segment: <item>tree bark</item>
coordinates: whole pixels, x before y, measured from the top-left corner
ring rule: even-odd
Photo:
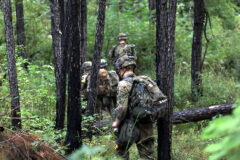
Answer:
[[[152,12],[156,9],[156,0],[148,0],[149,8],[149,22],[150,26],[152,24],[154,24],[154,19],[156,16],[157,15]]]
[[[8,70],[9,80],[10,91],[11,99],[11,110],[12,124],[15,129],[21,129],[21,115],[19,97],[18,84],[17,79],[16,64],[15,57],[15,53],[14,36],[12,24],[12,15],[11,0],[4,0],[3,3],[4,14],[5,30],[6,45],[7,53]]]
[[[82,64],[86,61],[87,49],[87,1],[85,0],[81,0],[80,5],[80,23],[79,21],[80,25],[80,46],[81,60],[81,64]]]
[[[231,114],[233,109],[232,106],[232,104],[224,104],[222,105],[217,105],[208,107],[204,107],[200,108],[186,110],[178,112],[174,112],[173,117],[173,123],[176,124],[182,123],[195,122],[203,120],[211,119],[213,117],[219,114]]]
[[[56,88],[56,121],[55,128],[58,129],[63,129],[64,127],[65,113],[65,109],[66,89],[66,58],[65,54],[62,49],[62,44],[63,32],[64,26],[63,28],[64,22],[64,1],[62,0],[50,0],[51,16],[51,20],[52,36],[53,44],[52,44],[54,55],[55,76]]]
[[[232,106],[234,105],[232,104],[222,104],[220,105],[211,106],[207,107],[203,107],[194,109],[190,109],[177,112],[174,112],[173,114],[172,123],[175,124],[187,123],[192,122],[196,122],[204,120],[208,120],[212,118],[217,115],[221,114],[224,115],[231,114],[233,110]],[[100,122],[95,124],[94,127],[100,129],[104,127],[111,127],[112,121],[102,121]]]
[[[81,82],[80,81],[80,40],[79,26],[78,22],[79,22],[80,0],[68,0],[67,5],[67,10],[70,11],[68,24],[69,24],[69,41],[68,45],[69,59],[69,66],[68,87],[68,106],[67,115],[68,113],[67,120],[67,132],[65,144],[69,146],[67,152],[68,154],[72,152],[76,149],[80,147],[82,143],[81,134],[81,111],[80,86]]]
[[[88,102],[86,110],[87,110],[87,115],[93,115],[96,106],[97,94],[97,84],[98,74],[100,63],[102,49],[104,36],[105,11],[106,5],[106,0],[99,0],[98,6],[99,5],[98,13],[97,24],[96,29],[97,29],[96,33],[94,49],[94,53],[92,63],[92,69],[90,83],[90,90],[88,96]]]
[[[16,12],[16,23],[17,39],[17,45],[21,46],[20,47],[19,55],[23,57],[24,59],[25,57],[25,41],[24,24],[24,15],[23,4],[23,0],[15,0]]]
[[[157,124],[158,126],[158,159],[167,160],[171,159],[171,143],[172,121],[173,106],[174,98],[173,100],[174,94],[174,47],[175,31],[176,9],[176,0],[169,0],[169,8],[167,8],[168,4],[168,0],[160,0],[156,2],[156,7],[157,21],[156,26],[157,30],[156,39],[156,46],[157,50],[156,59],[156,73],[157,83],[159,87],[168,98],[168,106],[167,113],[164,117],[159,119]]]
[[[202,42],[202,36],[204,19],[205,17],[204,0],[194,0],[194,30],[193,35],[191,63],[191,80],[192,78],[191,85],[191,92],[192,100],[195,102],[199,99],[197,98],[203,94],[201,74],[201,62]]]

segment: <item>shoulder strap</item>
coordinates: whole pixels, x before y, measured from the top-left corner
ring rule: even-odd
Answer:
[[[116,48],[121,44],[118,44],[114,47],[113,52],[113,56],[115,56],[115,54]]]

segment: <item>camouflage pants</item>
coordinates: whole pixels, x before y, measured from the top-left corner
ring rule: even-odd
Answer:
[[[140,131],[140,137],[136,144],[140,157],[144,159],[150,160],[154,160],[154,157],[153,159],[152,155],[154,151],[154,145],[153,128],[153,124],[151,123],[149,124],[137,124],[137,126]],[[129,160],[129,151],[128,151],[131,146],[124,146],[120,148],[117,148],[116,150],[116,154],[120,156],[125,160]]]
[[[97,98],[97,102],[96,107],[94,112],[95,114],[99,114],[99,118],[102,119],[102,110],[105,110],[103,111],[109,112],[110,116],[111,115],[112,107],[112,102],[110,97],[108,96],[98,96]]]

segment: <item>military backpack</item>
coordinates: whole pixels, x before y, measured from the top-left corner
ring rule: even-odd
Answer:
[[[132,78],[132,87],[129,96],[129,112],[132,117],[138,122],[145,123],[155,122],[157,119],[165,114],[167,98],[166,97],[161,91],[158,87],[156,83],[150,78],[146,76],[137,76]]]
[[[98,80],[97,84],[98,88],[98,96],[109,96],[111,91],[111,86],[109,74],[107,70],[105,69],[100,69],[98,75]]]

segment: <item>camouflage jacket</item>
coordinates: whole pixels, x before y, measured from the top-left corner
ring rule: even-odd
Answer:
[[[137,58],[136,53],[134,48],[135,46],[136,45],[125,43],[121,44],[120,44],[113,46],[111,50],[110,50],[108,55],[111,59],[113,63],[115,63],[117,59],[125,55],[134,56],[136,61]]]
[[[121,122],[123,120],[124,120],[127,114],[128,108],[128,98],[132,87],[132,83],[130,82],[135,75],[136,74],[128,74],[123,80],[118,83],[117,94],[117,107],[114,111],[114,117]]]
[[[81,78],[81,94],[85,97],[83,98],[87,98],[87,91],[88,85],[88,81],[90,81],[90,73],[86,74],[84,74]]]

